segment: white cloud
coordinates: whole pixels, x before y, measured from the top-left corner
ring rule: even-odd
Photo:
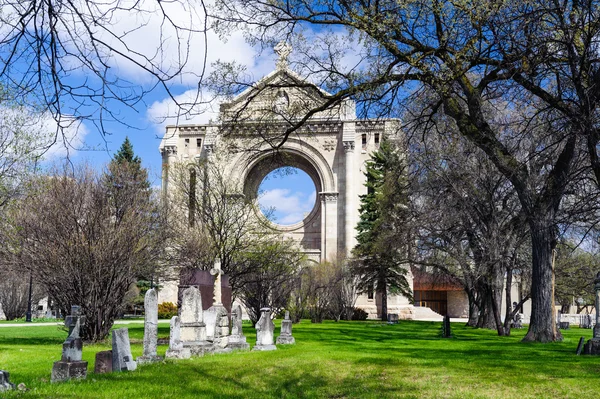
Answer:
[[[204,124],[217,119],[219,110],[219,106],[221,99],[214,96],[210,93],[199,93],[195,90],[189,90],[182,94],[175,97],[175,101],[171,97],[152,103],[147,111],[147,117],[156,127],[159,134],[164,134],[165,126],[175,124]],[[176,101],[181,104],[189,104],[192,111],[185,113],[179,117],[176,115],[181,111],[175,102]],[[192,106],[191,104],[197,104]]]
[[[309,194],[302,192],[292,192],[292,190],[275,188],[261,192],[258,199],[261,209],[273,210],[274,221],[278,223],[287,225],[299,222],[312,210],[315,204],[316,194],[314,190]]]

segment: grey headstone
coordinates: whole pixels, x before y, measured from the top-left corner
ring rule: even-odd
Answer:
[[[580,337],[580,338],[576,352],[576,355],[581,355],[582,351],[583,353],[585,339],[584,337]]]
[[[65,324],[69,329],[69,335],[63,344],[61,360],[53,363],[51,378],[51,382],[56,382],[65,381],[72,379],[86,378],[87,374],[87,361],[82,361],[82,348],[83,344],[80,335],[80,329],[85,323],[85,317],[81,315],[81,308],[78,306],[72,306],[71,315],[67,316],[65,320]]]
[[[252,350],[273,350],[277,349],[274,343],[274,330],[275,326],[270,316],[271,315],[270,308],[261,308],[261,316],[259,320],[255,325],[256,333],[256,344]]]
[[[229,337],[227,347],[233,349],[238,350],[242,350],[249,349],[249,345],[243,333],[242,326],[242,313],[241,306],[237,305],[232,309],[231,320],[232,327],[231,331],[231,335]]]
[[[15,389],[15,384],[11,383],[9,380],[9,376],[10,376],[9,372],[2,370],[0,370],[0,392]]]
[[[131,353],[130,343],[128,331],[128,328],[121,328],[112,331],[112,353],[113,359],[112,363],[114,372],[125,371],[132,371],[137,368],[137,364],[134,360]]]
[[[166,352],[165,357],[168,358],[182,359],[186,359],[191,357],[191,353],[189,348],[184,348],[184,347],[181,341],[180,332],[180,325],[179,316],[173,316],[170,322],[170,333],[169,348]]]
[[[206,341],[207,337],[206,326],[203,319],[203,313],[201,295],[199,289],[196,287],[190,287],[183,291],[183,294],[180,317],[181,333],[181,340],[185,347],[188,343],[192,346],[201,341]]]
[[[399,320],[399,315],[394,313],[389,313],[388,316],[388,323],[393,324],[397,324]]]
[[[295,339],[292,335],[292,322],[289,317],[289,311],[286,311],[284,320],[282,320],[281,325],[280,334],[277,338],[276,343],[279,344],[295,344]]]
[[[94,373],[100,374],[105,373],[112,373],[112,351],[110,350],[106,351],[97,352],[95,358],[95,362]]]
[[[156,289],[152,288],[146,292],[144,302],[145,315],[144,330],[143,351],[143,355],[137,358],[137,362],[141,364],[155,362],[163,360],[157,354],[158,326],[158,298]]]

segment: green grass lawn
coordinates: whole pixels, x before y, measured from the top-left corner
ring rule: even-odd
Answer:
[[[61,357],[61,344],[67,335],[56,327],[0,327],[0,369],[8,370],[14,383],[25,383],[30,391],[3,393],[0,397],[47,398],[359,398],[589,398],[600,396],[600,357],[578,356],[574,354],[580,335],[591,339],[591,330],[571,329],[564,332],[565,342],[552,344],[524,344],[519,342],[527,330],[513,331],[512,337],[498,337],[494,331],[475,330],[453,322],[453,338],[443,340],[440,336],[441,323],[427,322],[402,322],[396,326],[370,322],[349,322],[314,324],[305,321],[293,327],[297,345],[279,346],[279,350],[270,352],[242,352],[141,366],[136,371],[101,375],[93,374],[94,352],[109,349],[109,343],[84,346],[84,359],[89,362],[88,380],[54,384],[49,383],[52,363]],[[134,358],[142,354],[143,325],[128,325]],[[255,338],[251,325],[244,325],[249,344],[253,345]],[[169,332],[167,324],[160,324],[159,336],[167,338]],[[163,355],[168,346],[159,346],[159,354]]]

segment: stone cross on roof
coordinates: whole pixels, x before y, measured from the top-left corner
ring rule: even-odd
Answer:
[[[277,44],[274,48],[275,53],[279,56],[279,58],[276,65],[277,69],[286,69],[288,65],[287,61],[289,56],[292,51],[292,46],[283,40]]]

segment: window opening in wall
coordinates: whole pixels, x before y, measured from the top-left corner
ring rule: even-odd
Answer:
[[[379,133],[375,133],[374,136],[374,141],[375,145],[379,145],[380,141],[380,137]]]
[[[197,138],[196,140],[196,144],[197,148],[200,148],[202,144],[202,140],[201,138]]]
[[[184,140],[185,144],[185,148],[188,148],[189,146],[189,141],[190,143],[189,139],[186,139]]]
[[[362,134],[361,139],[362,137],[362,148],[365,149],[366,149],[367,145],[367,136],[366,134]]]
[[[373,299],[374,297],[374,289],[373,284],[368,285],[367,294],[368,299]]]

